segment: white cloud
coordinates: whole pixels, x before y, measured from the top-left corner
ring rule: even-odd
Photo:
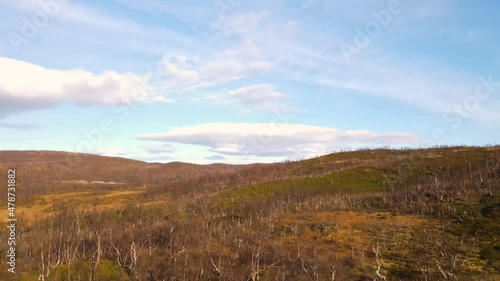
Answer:
[[[272,112],[280,110],[293,111],[297,111],[288,104],[288,99],[289,95],[278,91],[273,84],[255,84],[251,85],[232,90],[223,90],[218,93],[205,95],[203,98],[194,98],[191,100],[196,101],[209,102],[216,105],[233,106],[240,109],[243,113],[250,113],[256,110],[263,112]]]
[[[177,150],[178,149],[173,146],[169,144],[165,143],[159,146],[146,146],[142,147],[143,150],[149,154],[159,155],[160,154],[170,154],[176,152]]]
[[[298,20],[290,24],[290,20],[268,11],[233,13],[216,21],[212,26],[236,45],[235,49],[241,48],[251,42],[253,58],[269,62],[272,66],[270,75],[279,75],[280,79],[287,79],[294,82],[331,87],[333,95],[356,93],[400,102],[430,112],[441,113],[449,111],[456,104],[461,104],[469,96],[473,95],[478,82],[477,77],[482,73],[469,73],[438,64],[425,58],[398,56],[399,53],[390,53],[383,44],[379,44],[378,38],[348,62],[340,47],[342,42],[352,42],[355,35],[341,27],[318,28],[319,23],[313,20]],[[386,33],[401,34],[409,23],[419,21],[417,7],[434,11],[432,17],[446,16],[445,7],[454,5],[448,1],[438,5],[431,1],[412,3],[402,1],[405,10],[387,28]],[[336,1],[336,14],[356,14],[360,17],[352,24],[352,29],[373,20],[372,10],[376,12],[387,7],[387,1],[377,1],[362,9],[348,1]],[[498,97],[491,95],[490,99],[481,102],[480,109],[470,114],[470,118],[481,121],[492,122],[498,121],[498,112],[494,105],[498,103]],[[248,27],[242,24],[248,20]]]
[[[479,83],[477,77],[488,73],[469,73],[438,64],[425,58],[398,56],[398,53],[389,53],[383,45],[376,40],[348,62],[340,47],[342,42],[353,42],[353,35],[337,28],[319,29],[315,21],[298,21],[291,26],[279,22],[275,14],[270,15],[266,12],[249,14],[235,13],[227,21],[237,23],[246,18],[252,18],[252,25],[256,28],[234,28],[230,26],[219,27],[223,32],[234,35],[241,44],[251,41],[258,55],[273,63],[273,75],[279,74],[280,78],[309,85],[327,86],[333,89],[332,95],[342,95],[354,93],[397,101],[429,112],[442,113],[447,112],[457,104],[461,104],[469,97],[475,95],[475,90]],[[499,102],[498,96],[493,94],[485,101],[481,101],[478,110],[471,112],[469,118],[485,122],[495,122],[499,121],[496,106]],[[387,28],[387,32],[397,33],[406,23],[418,20],[418,15],[410,8],[416,5],[422,7],[435,7],[431,1],[415,4],[404,2],[404,13]],[[377,11],[386,6],[388,2],[380,1],[374,7],[361,9],[358,13],[368,15],[367,19],[359,19],[362,23],[373,19],[370,13],[371,10]],[[351,2],[342,1],[339,5],[354,8]],[[441,12],[432,17],[444,16]]]
[[[192,54],[172,55],[164,57],[157,65],[156,70],[151,75],[151,83],[163,91],[168,92],[175,92],[210,87],[268,72],[272,69],[272,63],[256,54],[252,43],[248,43],[236,48],[228,48],[217,52],[200,55]]]
[[[121,148],[116,147],[112,148],[101,148],[90,152],[93,154],[104,156],[112,157],[116,157],[129,158],[130,153],[131,155],[131,150],[125,148]]]
[[[206,146],[210,151],[222,155],[237,156],[273,157],[288,158],[292,157],[299,158],[310,157],[330,152],[335,149],[347,146],[354,147],[379,146],[392,146],[416,144],[418,140],[415,135],[403,132],[389,133],[379,133],[371,131],[342,131],[335,128],[313,126],[298,124],[272,123],[208,123],[194,126],[175,128],[165,133],[138,136],[137,139],[143,140]]]
[[[267,84],[256,84],[249,86],[240,88],[236,90],[229,91],[227,94],[228,97],[236,100],[240,103],[245,104],[260,104],[271,101],[281,100],[287,97],[287,95],[277,91],[273,85]]]
[[[270,16],[270,11],[258,11],[260,12],[237,13],[233,13],[223,17],[219,19],[212,24],[212,28],[216,29],[224,35],[245,35],[254,31],[259,30],[263,22],[267,20]]]
[[[48,69],[31,63],[0,57],[0,110],[0,118],[11,114],[25,111],[55,107],[64,102],[74,103],[81,106],[98,105],[107,105],[139,103],[167,103],[172,101],[150,92],[144,82],[144,78],[132,73],[119,73],[112,71],[106,71],[100,74],[95,74],[81,69],[67,70],[60,70]]]

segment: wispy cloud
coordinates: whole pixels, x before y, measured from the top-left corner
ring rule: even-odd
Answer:
[[[4,122],[0,121],[0,128],[16,130],[26,130],[24,131],[39,130],[44,129],[44,127],[40,125],[32,124],[22,124],[16,123]]]
[[[254,51],[254,46],[251,43],[237,47],[225,49],[211,54],[207,54],[203,57],[197,54],[182,54],[165,57],[157,64],[156,70],[152,75],[151,83],[156,87],[167,92],[174,92],[219,86],[229,82],[246,78],[268,72],[273,68],[271,62],[259,57]]]
[[[251,113],[252,111],[271,112],[279,110],[294,111],[298,110],[289,104],[289,95],[278,91],[274,85],[268,84],[255,84],[246,86],[231,90],[224,89],[217,93],[206,94],[203,98],[192,98],[193,101],[204,102],[209,102],[210,104],[222,106],[231,106],[237,108],[246,113]]]
[[[455,69],[449,66],[439,64],[424,57],[409,56],[405,57],[386,48],[376,40],[358,56],[352,60],[346,60],[341,47],[342,43],[352,41],[354,34],[328,29],[317,29],[317,23],[305,21],[290,23],[267,11],[255,13],[236,13],[225,19],[226,25],[216,22],[215,26],[237,44],[243,44],[250,41],[260,58],[272,62],[273,67],[271,73],[292,82],[300,82],[310,85],[323,86],[334,89],[335,95],[353,93],[400,102],[427,112],[444,113],[474,94],[478,83],[478,76],[486,77],[493,73],[476,73]],[[480,104],[481,109],[471,114],[470,118],[487,122],[496,121],[498,113],[494,106],[500,102],[498,94],[491,94],[487,101]],[[401,1],[402,13],[399,18],[404,18],[406,22],[420,20],[418,13],[410,8],[414,7],[431,8],[437,6],[427,1],[418,4]],[[388,5],[386,1],[380,1],[371,9],[362,9],[367,16],[365,22],[374,21],[372,12],[376,12]],[[396,32],[405,25],[400,20],[391,22],[392,32]],[[443,16],[441,2],[438,11],[428,16],[436,17]],[[241,22],[251,22],[248,26],[241,26]],[[343,4],[353,7],[351,2]],[[360,24],[355,22],[353,29]],[[497,82],[494,86],[500,88]],[[363,20],[359,19],[362,27]]]
[[[48,38],[65,38],[88,45],[92,45],[113,50],[124,50],[150,54],[160,54],[168,50],[195,49],[197,45],[194,37],[167,27],[156,27],[111,14],[102,9],[79,3],[75,1],[65,1],[60,4],[43,29],[35,28],[37,33],[41,32]],[[6,7],[17,12],[29,21],[38,13],[45,13],[44,1],[21,0],[16,2],[4,1],[0,2],[0,7]],[[24,24],[18,24],[11,32],[22,35]],[[169,39],[168,47],[165,46],[165,38]]]
[[[222,161],[227,160],[227,158],[221,155],[212,155],[204,158],[207,160]]]

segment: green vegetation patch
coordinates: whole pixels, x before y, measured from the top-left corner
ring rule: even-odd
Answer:
[[[387,183],[387,178],[392,177],[394,172],[388,169],[362,168],[354,168],[322,176],[270,182],[261,184],[245,186],[224,191],[216,195],[213,199],[213,201],[217,207],[231,206],[239,203],[257,200],[261,201],[271,199],[279,194],[293,192],[297,192],[306,195],[313,195],[343,192],[373,192],[383,190]]]
[[[131,280],[126,271],[116,263],[112,261],[106,260],[101,261],[94,271],[90,262],[79,260],[67,265],[58,266],[49,272],[48,280],[55,281],[84,280],[109,281],[127,281]]]

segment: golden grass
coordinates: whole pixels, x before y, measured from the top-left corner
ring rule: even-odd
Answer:
[[[59,208],[67,207],[78,210],[94,209],[98,211],[120,208],[129,203],[137,203],[137,197],[145,192],[143,189],[119,190],[103,193],[91,191],[73,192],[58,194],[51,194],[38,196],[25,202],[21,200],[16,203],[16,216],[25,223],[29,225],[55,214]],[[0,217],[4,218],[8,217],[8,209],[3,207],[0,211]]]
[[[297,236],[291,238],[292,240],[296,239],[306,244],[313,244],[316,248],[338,253],[340,258],[345,258],[353,251],[361,251],[370,252],[375,241],[382,238],[377,236],[383,232],[399,229],[399,235],[403,235],[424,228],[430,228],[439,227],[440,223],[439,220],[406,215],[393,215],[388,212],[376,212],[372,213],[357,211],[340,211],[336,212],[303,213],[286,215],[282,221],[283,226],[297,225],[299,229]],[[318,227],[323,227],[327,231],[319,231]]]

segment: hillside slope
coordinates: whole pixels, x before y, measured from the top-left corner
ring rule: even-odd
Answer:
[[[18,179],[25,187],[22,191],[27,196],[93,189],[133,188],[142,187],[149,187],[191,178],[196,176],[214,172],[235,171],[239,166],[219,165],[199,165],[175,162],[166,164],[150,163],[122,158],[52,151],[0,151],[0,169],[14,168],[18,169]]]
[[[22,232],[19,236],[18,255],[24,280],[37,280],[40,275],[50,280],[338,280],[500,280],[500,146],[492,147],[454,147],[414,150],[365,150],[337,153],[303,161],[239,166],[224,165],[152,164],[123,159],[83,155],[77,169],[60,170],[60,176],[47,175],[47,168],[61,166],[67,154],[48,152],[0,152],[0,168],[14,167],[21,172],[20,195],[17,211]],[[3,252],[7,244],[3,233],[0,237],[0,248]],[[8,214],[0,211],[2,218]]]

